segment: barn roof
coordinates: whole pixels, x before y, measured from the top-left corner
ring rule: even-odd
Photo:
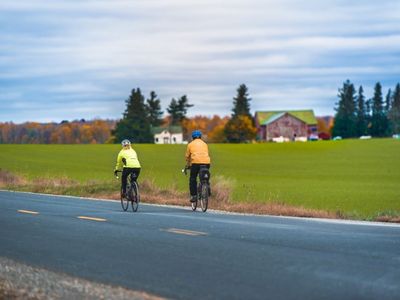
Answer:
[[[162,126],[160,127],[152,127],[152,133],[155,134],[159,134],[165,130],[169,131],[172,134],[183,133],[182,127],[180,126]]]
[[[295,117],[304,122],[308,125],[316,125],[317,123],[313,110],[290,110],[286,111],[258,111],[254,114],[258,122],[258,124],[262,125],[266,125],[276,120],[282,116],[286,113],[287,113]]]

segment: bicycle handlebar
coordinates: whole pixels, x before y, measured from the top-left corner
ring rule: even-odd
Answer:
[[[122,171],[117,170],[114,175],[116,178],[117,179],[119,179],[118,173],[122,173]]]
[[[187,165],[180,171],[183,173],[186,175],[187,175],[187,170],[190,170],[190,166],[187,166]]]

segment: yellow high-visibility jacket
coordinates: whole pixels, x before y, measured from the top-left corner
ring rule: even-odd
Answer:
[[[211,161],[210,158],[208,150],[208,146],[203,140],[199,139],[195,139],[187,145],[187,147],[185,157],[188,165],[195,164],[210,164]]]
[[[122,149],[119,153],[117,159],[115,170],[120,170],[125,167],[130,168],[141,168],[141,166],[137,156],[137,153],[131,148],[127,149]],[[125,160],[125,165],[124,163]]]

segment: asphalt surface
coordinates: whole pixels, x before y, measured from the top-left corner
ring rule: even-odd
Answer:
[[[0,191],[0,256],[18,261],[22,263],[98,282],[147,292],[164,297],[178,299],[400,299],[400,225],[360,222],[334,222],[321,220],[226,214],[214,212],[193,212],[188,208],[165,207],[141,204],[138,212],[123,212],[119,202],[100,201],[77,198]]]

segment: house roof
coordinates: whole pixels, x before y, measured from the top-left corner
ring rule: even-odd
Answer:
[[[295,117],[304,122],[308,125],[316,125],[317,123],[313,110],[290,110],[286,111],[258,111],[254,114],[258,122],[258,124],[263,125],[267,125],[272,122],[283,116],[286,112],[287,113]]]
[[[172,134],[183,133],[182,127],[180,126],[162,126],[160,127],[152,127],[152,133],[155,134],[159,134],[165,130],[169,131]]]

